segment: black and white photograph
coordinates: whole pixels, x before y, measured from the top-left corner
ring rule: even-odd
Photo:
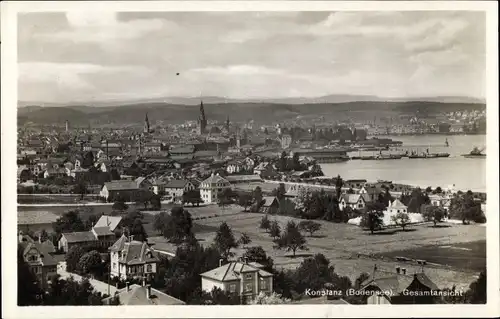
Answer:
[[[487,77],[499,71],[488,69],[488,15],[485,5],[478,9],[364,10],[313,10],[304,5],[295,10],[259,10],[258,4],[250,11],[206,9],[157,9],[133,10],[90,3],[87,11],[66,4],[63,9],[40,10],[42,2],[31,12],[27,6],[11,15],[15,25],[2,25],[2,34],[8,28],[16,29],[7,46],[15,47],[10,89],[1,94],[16,93],[12,103],[2,103],[2,115],[10,108],[9,128],[2,126],[2,145],[6,136],[14,143],[17,170],[3,162],[14,163],[14,151],[7,154],[2,146],[2,171],[16,172],[16,183],[2,179],[13,203],[7,210],[2,203],[2,216],[10,214],[9,239],[2,238],[2,248],[10,245],[14,291],[17,307],[94,306],[104,309],[132,306],[171,306],[178,314],[194,305],[252,306],[269,305],[350,307],[368,305],[424,305],[430,315],[435,307],[477,305],[481,311],[498,302],[498,169],[498,135],[491,136],[491,120],[498,121],[498,101],[487,97],[499,89]],[[487,268],[493,259],[496,269]]]

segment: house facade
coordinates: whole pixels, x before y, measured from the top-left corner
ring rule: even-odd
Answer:
[[[339,204],[340,210],[344,210],[347,207],[351,207],[352,209],[361,210],[365,209],[367,200],[365,199],[369,196],[366,194],[343,194],[341,197],[340,203]]]
[[[107,200],[109,202],[114,201],[118,198],[122,198],[126,201],[131,201],[136,195],[139,191],[138,183],[135,181],[120,180],[118,181],[106,182],[100,192],[100,196]]]
[[[396,199],[392,202],[390,202],[387,208],[387,210],[389,214],[394,215],[398,213],[407,213],[407,206],[406,206],[397,199]]]
[[[174,200],[181,198],[182,198],[183,194],[190,191],[195,190],[195,187],[190,181],[186,180],[172,180],[164,186],[164,191],[166,196],[170,197]]]
[[[263,270],[263,266],[257,262],[234,261],[224,265],[221,264],[219,267],[201,274],[202,286],[202,291],[211,292],[213,288],[217,287],[226,292],[238,295],[244,301],[249,302],[255,298],[260,292],[269,293],[273,292],[273,274]]]
[[[143,242],[130,240],[123,234],[111,247],[109,247],[111,267],[111,277],[117,277],[122,279],[133,278],[146,278],[150,279],[154,277],[157,271],[157,265],[159,261],[153,249],[149,247],[147,243]]]
[[[57,274],[57,261],[52,257],[50,252],[43,243],[31,242],[20,242],[20,246],[24,260],[28,265],[31,271],[35,274],[42,289],[47,289],[49,283],[52,276]]]
[[[206,203],[217,203],[217,196],[218,192],[223,191],[223,190],[231,187],[229,181],[223,178],[218,174],[212,174],[209,178],[205,179],[200,185],[200,191],[201,199]]]

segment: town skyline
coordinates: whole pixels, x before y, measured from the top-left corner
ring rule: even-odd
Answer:
[[[151,98],[219,96],[234,99],[312,98],[328,95],[353,95],[412,99],[433,96],[463,96],[485,99],[485,16],[481,12],[434,12],[258,12],[124,13],[109,12],[99,13],[33,13],[20,15],[18,23],[19,100],[28,102],[61,103],[138,100]]]

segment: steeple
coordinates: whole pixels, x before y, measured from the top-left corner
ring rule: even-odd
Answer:
[[[199,133],[202,134],[206,132],[207,121],[206,118],[204,108],[203,101],[201,101],[200,106],[200,113],[198,122],[199,126]]]
[[[227,115],[227,117],[225,125],[226,130],[229,132],[230,124],[229,115]]]
[[[145,133],[149,133],[150,131],[150,126],[148,116],[148,115],[146,112],[144,124],[144,128],[143,132]]]

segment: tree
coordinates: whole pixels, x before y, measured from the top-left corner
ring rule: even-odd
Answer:
[[[301,167],[299,159],[299,154],[300,153],[296,152],[293,154],[292,161],[292,169],[296,171],[298,171],[302,168]]]
[[[72,190],[72,193],[76,194],[80,194],[80,198],[83,200],[85,194],[89,193],[88,192],[86,185],[82,182],[80,182],[74,186]]]
[[[183,241],[192,235],[192,218],[190,213],[182,207],[176,206],[171,209],[170,216],[166,214],[164,216],[165,220],[163,230],[163,236],[169,239],[169,241],[175,243],[179,243]]]
[[[84,231],[85,227],[83,221],[81,220],[78,212],[73,210],[65,213],[60,217],[56,221],[54,225],[54,231],[59,235],[63,233],[70,232],[77,232]]]
[[[439,221],[441,223],[445,216],[445,211],[443,208],[430,205],[426,205],[423,211],[423,217],[424,217],[426,221],[433,221],[434,225],[435,228],[437,224]]]
[[[122,200],[118,200],[112,205],[112,209],[116,211],[124,211],[128,209],[128,205]]]
[[[230,293],[229,291],[225,291],[217,287],[214,287],[211,292],[210,295],[209,299],[208,304],[215,305],[237,305],[241,304],[241,301],[239,295],[235,293]]]
[[[405,231],[405,227],[410,223],[410,219],[407,213],[403,212],[399,212],[394,216],[391,217],[392,221],[398,226],[401,226],[403,230],[404,231]]]
[[[384,208],[382,204],[376,202],[367,204],[366,208],[368,212],[363,215],[361,220],[360,227],[365,228],[369,228],[372,235],[376,230],[380,230],[383,226],[383,222],[382,218],[384,214],[383,211]]]
[[[159,195],[153,194],[150,199],[150,202],[153,210],[160,210],[161,208],[161,199]]]
[[[260,246],[256,246],[248,248],[247,248],[244,254],[243,253],[243,258],[247,259],[250,262],[255,262],[260,264],[264,266],[264,270],[271,272],[273,271],[273,265],[274,263],[271,257],[268,257],[266,253],[262,247]]]
[[[222,207],[224,209],[226,205],[232,204],[233,202],[233,197],[234,195],[231,189],[229,188],[225,188],[221,191],[219,191],[217,197],[218,201],[218,205]]]
[[[258,186],[254,189],[253,193],[254,207],[253,211],[256,212],[258,212],[259,211],[263,201],[263,198],[262,189]]]
[[[241,194],[238,199],[238,205],[239,205],[244,208],[244,212],[246,212],[248,207],[252,205],[252,200],[253,200],[251,195],[244,193],[245,194]]]
[[[116,168],[112,168],[110,171],[110,176],[111,180],[120,180],[121,178],[119,173]]]
[[[91,230],[93,226],[97,223],[98,219],[96,215],[90,215],[86,221],[85,222],[85,230]]]
[[[57,277],[52,280],[53,283],[47,297],[47,305],[61,306],[66,305],[76,306],[93,305],[102,305],[102,301],[103,297],[101,293],[94,290],[88,279],[84,278],[81,282],[77,281],[71,276],[68,280],[63,280]]]
[[[487,220],[482,211],[480,202],[475,201],[473,195],[472,191],[468,191],[464,194],[456,194],[452,199],[450,205],[450,217],[462,220],[462,224],[467,224],[471,221],[483,223]]]
[[[216,233],[216,236],[214,240],[214,244],[215,246],[226,261],[230,257],[234,255],[230,250],[239,246],[229,225],[224,221],[219,227]]]
[[[441,187],[439,186],[433,191],[437,194],[441,194],[443,192]]]
[[[153,225],[153,229],[158,232],[161,234],[169,217],[167,213],[163,211],[154,216]]]
[[[218,267],[221,256],[216,247],[203,247],[197,242],[192,241],[184,243],[178,247],[175,256],[171,259],[164,275],[165,284],[164,287],[166,293],[174,297],[182,300],[189,304],[195,299],[200,300],[199,296],[201,292],[201,282],[199,274],[213,269]]]
[[[337,199],[340,199],[341,194],[343,185],[344,185],[344,182],[340,175],[339,174],[335,180],[335,185],[336,195]]]
[[[278,166],[278,170],[281,172],[283,172],[287,170],[287,162],[286,157],[287,159],[287,153],[284,151],[283,150],[279,159]]]
[[[134,240],[135,239],[139,241],[146,241],[148,236],[145,230],[141,219],[140,218],[136,218],[133,223],[131,228],[130,229],[130,235],[134,236]]]
[[[42,302],[43,293],[39,286],[38,280],[34,273],[31,270],[28,264],[26,263],[23,255],[24,249],[22,245],[18,245],[17,258],[17,302],[18,306],[40,305]]]
[[[318,290],[323,289],[326,283],[332,282],[335,274],[334,269],[329,260],[322,254],[317,254],[312,257],[306,258],[297,269],[294,274],[295,288],[298,293],[303,293],[308,287],[312,290]]]
[[[428,186],[425,190],[425,192],[428,194],[433,192],[431,191],[433,191],[431,186]]]
[[[49,236],[49,235],[45,229],[42,229],[42,230],[39,235],[39,239],[42,243],[50,239]]]
[[[102,259],[100,254],[95,250],[93,250],[89,252],[84,254],[80,259],[78,265],[78,269],[82,271],[85,274],[90,273],[95,274],[97,270],[101,267],[102,263]]]
[[[298,226],[300,230],[305,231],[309,233],[312,238],[313,234],[321,229],[321,224],[318,223],[310,220],[305,220],[307,221],[301,221]]]
[[[241,244],[243,248],[246,248],[244,247],[252,242],[252,241],[249,236],[245,233],[242,233],[240,239],[239,238],[238,243],[240,246]]]
[[[263,292],[260,292],[256,297],[250,304],[255,305],[266,305],[283,304],[287,304],[291,303],[291,299],[285,298],[282,297],[281,294],[274,292],[268,295]]]
[[[75,245],[70,248],[69,249],[65,257],[66,265],[66,269],[68,272],[72,272],[78,269],[78,265],[81,258],[86,252],[82,247],[78,245]]]
[[[277,188],[273,190],[272,195],[277,197],[277,198],[280,202],[285,196],[286,192],[285,185],[284,183],[280,183],[278,187]]]
[[[202,201],[200,191],[199,189],[197,190],[191,190],[183,193],[182,200],[183,204],[190,203],[193,205],[191,206],[197,205],[198,207],[200,203],[203,203],[203,199]]]
[[[279,224],[275,219],[274,221],[272,221],[270,225],[269,232],[270,236],[275,240],[280,237],[281,233],[281,228]]]
[[[306,244],[306,240],[300,232],[297,224],[293,221],[289,221],[286,228],[284,232],[281,236],[277,241],[277,249],[285,249],[288,251],[292,251],[294,258],[298,249],[303,250],[307,250]]]
[[[475,281],[471,283],[467,292],[467,302],[473,304],[486,304],[487,300],[487,286],[486,269],[479,274],[479,278]]]
[[[264,229],[267,232],[269,229],[271,225],[270,220],[268,218],[267,214],[263,216],[260,222],[260,226],[259,227],[260,229]]]

